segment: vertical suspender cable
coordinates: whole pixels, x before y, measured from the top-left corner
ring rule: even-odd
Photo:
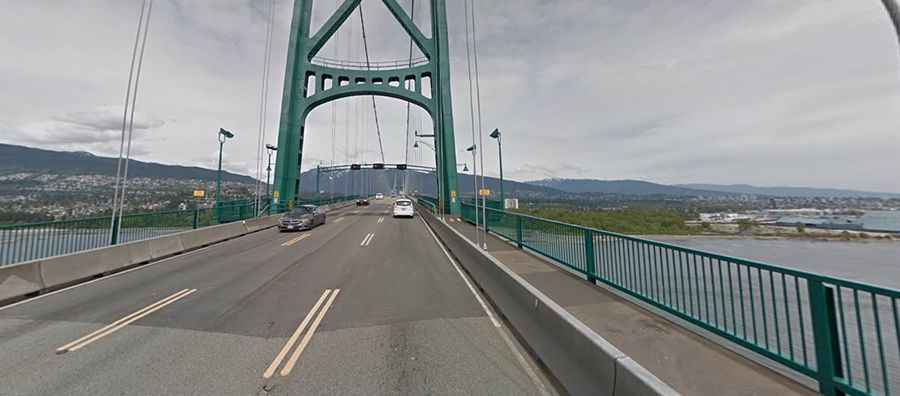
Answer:
[[[371,70],[370,60],[368,50],[365,27],[362,7],[361,3],[358,9],[359,17],[361,25],[361,30],[367,70]],[[382,139],[379,123],[376,103],[374,94],[371,98],[374,116],[375,124],[381,156],[381,162],[384,163],[384,155]]]
[[[411,103],[407,100],[406,107],[406,124],[405,153],[404,162],[408,164],[409,162],[409,143],[410,119]],[[412,36],[410,36],[409,43],[409,56],[408,67],[412,68],[413,43]],[[415,0],[412,0],[411,5],[411,11],[410,18],[413,23],[415,23]],[[409,173],[407,169],[404,172],[404,177],[403,190],[406,191],[409,177]],[[417,89],[420,87],[414,87]]]
[[[140,52],[138,59],[131,104],[128,131],[128,139],[122,181],[119,211],[118,216],[117,235],[122,227],[122,220],[126,195],[131,146],[132,146],[134,117],[139,84],[142,69],[142,65],[150,24],[151,13],[152,13],[153,0],[149,0],[148,4],[146,20],[144,24],[144,28]]]
[[[481,144],[476,145],[476,116],[474,104],[475,98],[473,92],[472,67],[470,42],[471,32],[471,28],[469,22],[469,0],[464,0],[464,15],[466,38],[465,36],[466,50],[468,87],[470,114],[470,119],[472,140],[472,144],[478,150],[482,149]],[[481,238],[478,226],[479,222],[478,203],[477,175],[478,165],[473,155],[473,202],[475,205],[475,218],[476,240],[476,245],[481,246]]]
[[[474,61],[475,82],[477,102],[478,125],[479,137],[479,144],[482,148],[479,152],[480,157],[481,181],[481,189],[485,189],[485,173],[483,135],[482,108],[480,97],[480,85],[477,50],[477,41],[475,11],[473,2],[471,9],[472,35],[472,50]],[[487,237],[486,201],[487,195],[482,195],[482,211],[483,233],[483,248],[487,249],[486,241]]]
[[[112,242],[114,231],[116,215],[118,207],[119,191],[119,185],[121,176],[128,112],[134,71],[141,31],[143,24],[147,0],[144,0],[141,5],[141,9],[135,37],[126,93],[124,105],[120,143],[120,149],[117,164],[116,180],[114,186],[114,198],[112,204],[112,212],[110,220],[110,231],[109,240]]]
[[[256,190],[255,193],[256,201],[257,215],[262,213],[262,202],[270,202],[269,196],[263,201],[262,196],[262,184],[263,163],[265,156],[266,121],[267,115],[268,86],[269,72],[271,61],[272,36],[273,34],[275,0],[270,0],[267,15],[266,35],[265,42],[263,60],[263,68],[260,86],[260,93],[258,115],[258,130]]]

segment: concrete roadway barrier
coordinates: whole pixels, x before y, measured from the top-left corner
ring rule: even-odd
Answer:
[[[677,395],[678,393],[604,339],[566,310],[492,256],[483,251],[453,228],[445,224],[425,210],[418,211],[450,252],[454,255],[512,326],[514,330],[566,390],[572,395]]]
[[[0,266],[0,305],[36,293],[62,287],[128,268],[137,265],[153,261],[276,226],[281,215],[277,214],[243,221],[212,226],[176,233],[155,238],[88,250],[69,254],[34,260],[14,265]],[[349,206],[352,202],[323,206],[329,211]]]

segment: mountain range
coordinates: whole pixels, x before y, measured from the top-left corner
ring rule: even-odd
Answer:
[[[55,151],[8,144],[0,144],[0,173],[28,172],[33,173],[49,173],[69,175],[88,174],[94,174],[115,176],[117,167],[117,158],[97,156],[87,152]],[[129,162],[129,177],[211,180],[216,180],[217,170],[195,167],[163,164],[132,159]],[[222,171],[222,181],[245,183],[255,183],[255,179],[248,176]]]
[[[791,187],[761,187],[742,184],[727,185],[709,184],[688,184],[668,185],[638,180],[610,180],[553,178],[526,182],[505,180],[503,186],[508,197],[544,199],[596,199],[610,196],[625,197],[649,197],[654,196],[677,197],[733,197],[748,195],[773,197],[888,198],[900,199],[900,194],[827,188]],[[23,172],[67,175],[94,174],[115,176],[117,158],[97,156],[86,152],[55,151],[8,144],[0,144],[0,174]],[[381,170],[341,171],[320,175],[320,187],[324,190],[339,193],[358,190],[362,180],[367,180],[370,192],[395,190],[402,185],[407,173],[394,169]],[[213,169],[131,160],[129,166],[129,177],[136,177],[215,181],[217,171]],[[413,188],[424,194],[434,195],[437,191],[433,174],[414,172],[409,172],[409,182]],[[471,174],[459,174],[459,196],[471,196],[476,187]],[[301,176],[301,191],[315,191],[315,169],[303,172]],[[256,180],[249,176],[223,171],[223,181],[253,184]],[[496,192],[500,190],[500,180],[486,176],[484,186]]]

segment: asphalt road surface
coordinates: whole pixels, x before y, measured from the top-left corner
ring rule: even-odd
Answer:
[[[388,201],[374,201],[372,207],[343,209],[329,214],[326,225],[302,233],[281,233],[270,229],[0,309],[0,395],[141,395],[458,394],[523,395],[556,393],[543,374],[441,249],[420,219],[393,219]]]

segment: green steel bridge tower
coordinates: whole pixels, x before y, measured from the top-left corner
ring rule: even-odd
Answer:
[[[352,96],[371,95],[385,96],[407,101],[426,110],[432,118],[436,145],[435,151],[440,207],[444,213],[459,213],[458,186],[452,112],[446,1],[442,0],[431,0],[431,35],[427,38],[396,0],[381,0],[426,58],[407,65],[401,64],[372,67],[342,64],[316,58],[317,54],[360,4],[361,0],[344,0],[316,33],[310,32],[313,0],[295,0],[291,27],[278,138],[279,153],[275,172],[276,204],[289,205],[298,197],[306,118],[313,109],[328,102]]]

